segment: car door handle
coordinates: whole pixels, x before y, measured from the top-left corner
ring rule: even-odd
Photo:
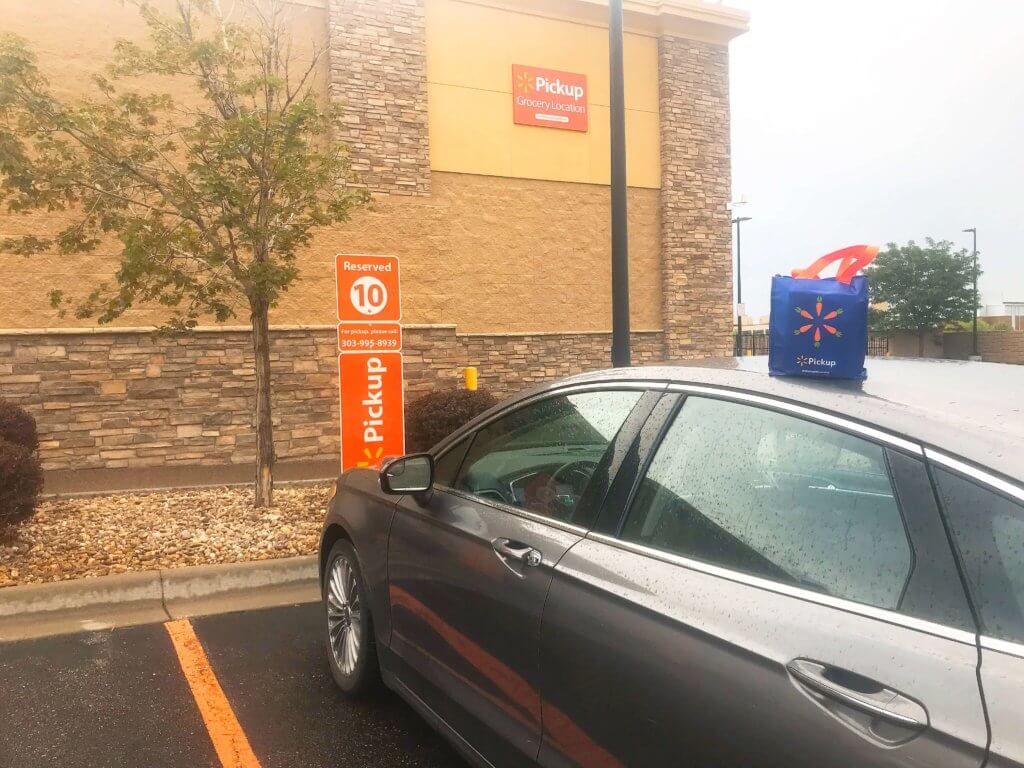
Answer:
[[[497,538],[492,541],[492,549],[502,557],[520,562],[527,566],[534,567],[540,565],[543,559],[542,553],[530,546],[521,542],[504,538]]]
[[[795,659],[787,664],[787,669],[797,682],[819,694],[858,710],[903,727],[919,729],[928,726],[928,715],[923,706],[896,691],[849,672],[806,659]],[[844,678],[850,683],[858,687],[844,684]]]

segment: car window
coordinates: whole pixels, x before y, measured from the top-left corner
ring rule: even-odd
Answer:
[[[882,447],[865,440],[815,423],[760,408],[705,398],[688,398],[657,450],[636,495],[622,532],[625,539],[714,565],[880,607],[896,609],[912,567],[912,551],[890,481]]]
[[[1024,506],[948,471],[937,469],[935,473],[947,518],[964,566],[965,575],[980,616],[983,633],[991,637],[1024,644]]]
[[[434,483],[450,487],[454,482],[472,438],[471,436],[461,440],[446,450],[442,455],[435,459]]]
[[[638,391],[595,391],[552,397],[521,408],[495,421],[479,430],[463,462],[454,488],[529,511],[563,520],[570,518],[603,454],[642,394]]]

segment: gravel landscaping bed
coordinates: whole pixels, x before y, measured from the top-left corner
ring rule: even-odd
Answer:
[[[60,499],[41,502],[34,517],[18,526],[13,536],[0,540],[0,587],[164,568],[270,559],[315,553],[332,484],[328,482],[310,486],[275,488],[273,509],[260,510],[252,508],[252,487],[224,487]]]

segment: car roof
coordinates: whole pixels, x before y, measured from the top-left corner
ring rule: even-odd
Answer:
[[[712,359],[671,366],[650,366],[612,369],[582,374],[532,390],[550,389],[557,385],[623,381],[644,381],[713,386],[762,395],[816,408],[923,444],[1005,476],[1018,483],[1024,482],[1024,366],[975,362],[889,358],[869,358],[867,362],[868,379],[853,381],[768,376],[767,357],[753,357]]]

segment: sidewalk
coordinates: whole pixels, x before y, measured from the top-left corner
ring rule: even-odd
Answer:
[[[256,468],[251,462],[242,464],[160,466],[126,469],[77,469],[51,470],[44,473],[46,496],[59,496],[118,492],[252,484]],[[283,460],[275,463],[274,474],[276,483],[331,482],[339,473],[340,458],[331,459]]]

